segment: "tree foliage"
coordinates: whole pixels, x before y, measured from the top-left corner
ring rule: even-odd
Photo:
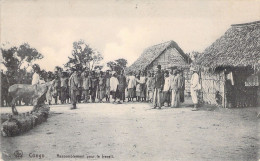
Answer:
[[[29,66],[31,65],[33,61],[44,58],[43,57],[43,55],[36,50],[37,49],[31,47],[28,43],[24,43],[18,47],[15,46],[5,49],[1,47],[1,50],[3,58],[4,59],[2,63],[4,64],[7,69],[7,70],[11,71],[21,69],[21,66],[27,64],[27,66]]]
[[[191,53],[188,53],[188,55],[191,59],[193,61],[197,59],[197,58],[202,54],[196,51],[192,51]]]
[[[108,62],[107,65],[110,69],[116,71],[120,72],[120,71],[124,70],[127,64],[127,60],[122,58],[120,59],[116,59],[118,60]]]
[[[84,69],[93,70],[96,64],[100,62],[103,58],[101,54],[97,51],[93,49],[83,40],[79,40],[74,42],[73,43],[72,57],[68,57],[69,59],[69,61],[64,66],[70,69],[73,68],[76,64],[80,65],[82,69]]]
[[[42,57],[44,56],[40,53],[34,48],[30,47],[31,46],[27,43],[25,43],[21,45],[20,46],[17,51],[17,55],[20,59],[20,64],[22,65],[24,63],[31,63],[36,60],[44,58]]]
[[[36,49],[31,47],[28,43],[23,43],[18,47],[14,46],[6,48],[2,47],[5,45],[2,45],[1,50],[3,59],[1,63],[5,66],[7,70],[6,72],[9,78],[8,78],[10,82],[13,82],[11,84],[20,82],[18,81],[21,80],[22,80],[26,72],[26,68],[25,67],[31,66],[34,61],[43,58],[43,55],[36,50]]]

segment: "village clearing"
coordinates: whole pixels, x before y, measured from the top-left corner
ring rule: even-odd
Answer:
[[[19,136],[13,137],[1,137],[1,156],[3,160],[40,160],[40,155],[42,160],[148,160],[176,160],[191,161],[214,160],[218,161],[225,160],[243,161],[258,160],[259,134],[258,130],[259,120],[256,116],[256,111],[260,108],[244,108],[234,109],[212,108],[207,107],[197,111],[191,111],[190,100],[179,108],[174,108],[152,109],[151,104],[143,103],[131,103],[119,104],[101,103],[79,104],[77,110],[70,110],[70,105],[52,105],[51,108],[50,116],[46,122]],[[56,155],[75,155],[84,156],[84,158],[60,158]],[[31,111],[32,107],[21,106],[17,108],[19,112]],[[22,158],[15,158],[14,153],[16,150],[20,150],[24,153]],[[1,108],[2,113],[11,112],[11,108]]]

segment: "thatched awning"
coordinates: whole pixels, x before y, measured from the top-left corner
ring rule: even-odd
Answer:
[[[146,70],[147,67],[157,58],[166,50],[173,47],[174,48],[179,52],[184,59],[186,61],[182,62],[174,62],[174,64],[181,66],[185,66],[185,68],[188,64],[188,62],[191,62],[189,56],[187,56],[177,44],[177,43],[173,41],[169,41],[164,43],[163,43],[152,46],[144,50],[144,51],[140,57],[129,67],[125,70],[128,71],[133,71]]]
[[[196,60],[195,64],[201,66],[210,68],[225,67],[244,67],[251,66],[255,68],[259,68],[260,60],[260,21],[255,22],[242,24],[233,25],[227,30],[225,34],[215,41],[212,45],[205,49],[202,55]]]

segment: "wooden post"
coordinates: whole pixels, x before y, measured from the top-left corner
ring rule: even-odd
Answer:
[[[226,89],[225,91],[226,85],[226,75],[225,74],[226,68],[223,72],[224,80],[224,81],[223,85],[224,83],[223,88],[223,107],[226,108],[227,107],[226,104]]]
[[[199,92],[200,90],[201,102],[202,100],[204,105],[203,92],[202,79],[202,73],[200,69],[199,71],[199,82],[201,86],[201,90],[200,88]]]
[[[256,87],[258,88],[257,91],[257,105],[259,108],[260,104],[260,86]]]

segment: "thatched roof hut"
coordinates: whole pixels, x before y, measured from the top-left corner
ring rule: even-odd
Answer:
[[[153,68],[153,66],[160,64],[163,68],[166,67],[176,66],[181,67],[185,67],[189,65],[191,61],[191,60],[183,51],[178,45],[176,42],[172,41],[168,41],[163,43],[152,46],[144,50],[142,54],[131,66],[126,69],[126,71],[131,71],[148,70]],[[166,58],[159,58],[164,54],[168,55],[167,56]],[[159,61],[155,61],[159,59],[161,59]]]
[[[203,97],[203,102],[211,104],[218,104],[224,107],[244,107],[260,105],[260,102],[256,102],[260,95],[259,96],[260,89],[259,83],[260,77],[259,72],[260,66],[260,21],[248,23],[232,25],[226,32],[202,53],[200,57],[193,63],[201,68],[201,81]]]
[[[260,58],[260,20],[255,22],[240,24],[232,25],[225,33],[225,34],[215,41],[212,45],[205,49],[203,53],[197,60],[195,63],[197,65],[214,69],[218,67],[248,67],[246,66],[257,67],[259,70]]]

